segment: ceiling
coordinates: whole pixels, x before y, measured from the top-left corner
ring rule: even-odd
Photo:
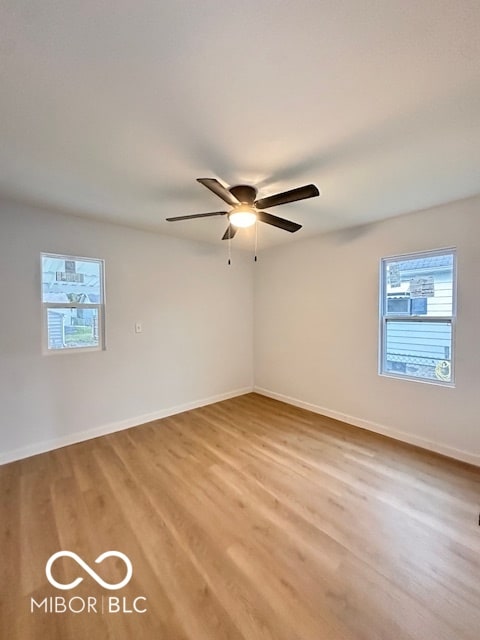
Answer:
[[[270,211],[305,225],[296,235],[259,224],[259,244],[265,247],[340,228],[358,225],[480,193],[480,4],[477,0],[335,0],[319,1],[245,0],[236,3],[225,0],[103,0],[99,2],[43,0],[14,0],[0,3],[0,194],[76,214],[219,244],[227,223],[223,217],[168,224],[164,217],[222,209],[222,202],[194,179],[215,176],[227,184],[258,184],[260,196],[314,182],[321,189],[322,197],[279,207]],[[252,245],[252,230],[241,230],[233,242],[242,248]]]

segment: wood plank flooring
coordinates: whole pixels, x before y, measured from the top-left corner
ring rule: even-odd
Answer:
[[[0,467],[1,582],[0,637],[10,640],[149,639],[158,640],[478,640],[480,636],[480,470],[254,394],[250,394]],[[123,561],[110,558],[97,565],[94,559],[107,550],[119,550],[129,557],[133,566],[132,580],[120,590],[106,590],[71,558],[58,560],[51,572],[61,584],[84,578],[76,589],[58,590],[47,581],[44,568],[49,557],[62,549],[76,553],[109,584],[119,582],[125,574]],[[122,611],[47,612],[30,604],[53,596],[72,600],[74,610],[81,607],[82,598],[96,598],[97,608],[111,597],[121,598]],[[137,596],[148,599],[137,601],[146,613],[128,612]]]

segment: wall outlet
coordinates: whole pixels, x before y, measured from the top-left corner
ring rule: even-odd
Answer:
[[[135,325],[135,333],[142,333],[142,323],[140,322],[136,322]]]

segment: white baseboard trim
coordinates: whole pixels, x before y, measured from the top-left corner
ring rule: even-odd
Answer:
[[[250,386],[187,403],[159,410],[159,411],[112,423],[41,442],[36,443],[10,451],[0,453],[0,465],[5,464],[80,442],[126,429],[204,406],[253,392],[254,387]]]
[[[410,444],[480,467],[480,455],[448,446],[440,443],[436,443],[420,437],[394,429],[390,427],[335,411],[266,389],[255,386],[253,391],[258,394],[319,414],[341,421],[360,428],[364,429]]]

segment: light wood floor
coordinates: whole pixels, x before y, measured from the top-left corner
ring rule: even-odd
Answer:
[[[1,467],[1,637],[10,640],[104,640],[242,640],[478,640],[480,636],[480,470],[410,447],[257,395],[251,394]],[[147,597],[147,613],[30,613],[30,597],[38,601],[49,596],[122,596],[127,604],[136,596]],[[134,565],[132,582],[119,591],[105,591],[71,559],[59,561],[53,570],[57,580],[69,582],[79,575],[85,579],[77,589],[59,592],[46,581],[45,564],[50,555],[65,548],[78,554],[107,581],[116,582],[124,576],[122,561],[107,560],[96,566],[93,560],[111,548],[127,554]]]

